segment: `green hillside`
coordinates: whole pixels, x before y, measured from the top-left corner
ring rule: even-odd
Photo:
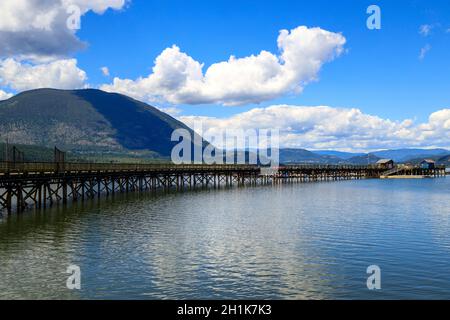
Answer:
[[[90,89],[84,90],[69,90],[39,89],[21,93],[5,101],[0,101],[0,141],[4,142],[8,139],[10,143],[25,146],[43,147],[52,150],[54,146],[79,155],[109,158],[168,158],[175,143],[170,140],[173,129],[184,128],[192,132],[187,126],[168,115],[151,106],[123,95]]]

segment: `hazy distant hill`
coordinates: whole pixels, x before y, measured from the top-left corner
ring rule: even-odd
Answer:
[[[450,163],[446,159],[450,158],[450,151],[443,149],[409,149],[387,150],[379,151],[368,154],[343,152],[330,150],[318,151],[310,151],[303,149],[280,149],[280,161],[283,163],[310,163],[333,164],[343,164],[364,165],[376,163],[379,159],[388,158],[400,163],[405,162],[419,162],[427,158],[433,159],[440,163],[449,165]]]
[[[397,162],[403,162],[411,160],[409,159],[422,158],[422,159],[437,156],[444,156],[450,154],[450,151],[443,149],[398,149],[394,150],[384,150],[371,153],[381,158],[387,158],[392,159]]]
[[[57,146],[61,149],[87,153],[91,152],[124,153],[130,152],[142,153],[148,156],[170,156],[173,145],[177,143],[171,141],[171,135],[174,129],[183,128],[192,132],[187,126],[168,115],[151,106],[123,95],[90,89],[86,90],[69,90],[39,89],[21,93],[7,100],[0,102],[0,135],[3,142],[7,136],[10,143],[49,147]]]
[[[421,158],[423,159],[428,157],[441,156],[441,157],[450,154],[450,151],[445,149],[408,149],[404,149],[382,150],[369,153],[378,159],[385,158],[392,159],[397,162],[404,162],[408,161],[412,159]],[[359,158],[366,158],[367,163],[367,153],[358,153],[344,152],[329,150],[322,150],[320,151],[312,151],[315,153],[322,155],[331,155],[346,160],[353,162],[355,161],[360,162]]]
[[[315,153],[321,155],[325,155],[337,157],[344,160],[349,159],[354,157],[363,156],[367,156],[367,154],[361,153],[357,153],[345,152],[330,150],[321,150],[317,151],[312,151]]]
[[[363,155],[355,156],[345,160],[350,164],[357,165],[364,165],[373,164],[380,160],[381,158],[373,154],[365,154]]]
[[[337,164],[343,162],[343,159],[335,156],[329,155],[323,155],[303,149],[280,149],[279,153],[280,155],[280,162],[285,164],[294,163],[314,163],[333,164]]]
[[[437,164],[441,165],[445,165],[449,167],[450,165],[450,155],[447,155],[443,157],[438,157],[440,158],[436,159]]]
[[[432,156],[426,157],[426,159],[431,159],[435,161],[437,165],[443,165],[450,166],[450,154],[443,156],[440,155],[436,156]],[[416,158],[410,159],[407,161],[410,163],[417,164],[424,160],[425,158],[423,157],[418,157],[420,158]]]

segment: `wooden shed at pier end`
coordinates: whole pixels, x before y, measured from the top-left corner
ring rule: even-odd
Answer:
[[[420,164],[420,167],[423,169],[428,169],[428,170],[436,168],[435,167],[435,161],[431,159],[427,159],[423,160]]]
[[[381,159],[376,162],[377,167],[382,169],[386,169],[388,170],[394,168],[394,161],[391,159]]]

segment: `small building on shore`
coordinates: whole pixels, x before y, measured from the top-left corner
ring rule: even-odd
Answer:
[[[378,168],[386,169],[388,170],[394,168],[394,161],[391,159],[381,159],[377,161],[376,164]]]
[[[420,163],[421,170],[422,169],[428,169],[430,170],[435,168],[435,161],[431,159],[426,159],[424,160]]]

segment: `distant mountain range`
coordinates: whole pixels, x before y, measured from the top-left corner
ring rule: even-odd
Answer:
[[[389,150],[373,152],[374,155],[383,158],[387,158],[392,159],[397,162],[406,162],[412,159],[417,158],[422,158],[437,157],[435,156],[441,157],[450,154],[450,150],[440,149],[399,149],[395,150]]]
[[[343,162],[343,159],[331,154],[332,155],[325,154],[321,154],[313,152],[303,149],[279,149],[280,161],[282,163],[316,163],[333,164]]]
[[[21,93],[5,101],[0,101],[0,160],[5,158],[4,143],[7,139],[25,153],[25,159],[32,161],[51,161],[53,146],[69,152],[67,158],[72,160],[119,161],[169,160],[173,145],[179,143],[171,141],[172,131],[179,128],[185,129],[194,134],[192,130],[181,122],[149,105],[120,94],[104,92],[96,89],[76,90],[38,89]],[[318,164],[364,164],[373,163],[382,158],[388,158],[398,162],[419,162],[425,158],[431,158],[440,163],[450,164],[450,151],[443,149],[401,149],[376,151],[369,154],[345,152],[330,150],[309,151],[304,149],[284,148],[280,150],[280,162],[287,164],[305,163]],[[251,151],[246,150],[246,159]],[[209,144],[205,141],[204,146]]]
[[[368,153],[357,153],[343,152],[331,150],[309,151],[302,149],[280,149],[280,162],[285,163],[306,163],[351,164],[360,165],[377,163],[376,162],[381,159],[391,159],[399,163],[404,163],[408,162],[415,163],[422,161],[424,159],[432,159],[441,164],[450,164],[448,160],[450,157],[450,151],[443,149],[404,149],[384,150]]]
[[[321,155],[335,156],[336,157],[343,159],[349,159],[354,157],[363,156],[366,154],[362,153],[357,153],[345,152],[330,150],[320,150],[318,151],[314,151],[314,153]]]

